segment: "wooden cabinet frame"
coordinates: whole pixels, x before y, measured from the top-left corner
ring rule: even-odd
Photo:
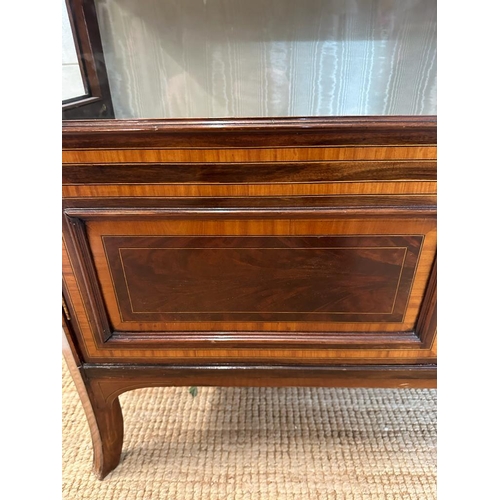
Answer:
[[[436,387],[436,269],[435,236],[436,196],[436,117],[343,118],[95,121],[63,122],[63,270],[64,324],[66,353],[87,412],[93,436],[95,473],[101,478],[118,465],[123,437],[123,425],[118,397],[122,392],[141,387],[179,385],[407,387]],[[143,335],[113,330],[110,320],[110,302],[103,299],[106,295],[96,249],[100,228],[148,226],[148,234],[160,229],[165,220],[172,221],[172,235],[179,227],[189,235],[189,226],[221,227],[206,234],[219,235],[241,220],[241,227],[276,227],[277,234],[292,235],[294,225],[311,221],[311,228],[330,218],[340,221],[358,220],[358,227],[382,229],[384,224],[411,227],[428,228],[424,287],[412,331],[385,333],[370,332],[304,333],[271,336],[265,332],[240,332],[216,344],[207,332]],[[287,232],[279,233],[279,220],[289,221]]]
[[[63,101],[62,106],[62,120],[85,119],[109,119],[114,118],[114,113],[104,58],[94,2],[86,0],[66,0],[67,9],[79,64],[85,89],[85,95]]]

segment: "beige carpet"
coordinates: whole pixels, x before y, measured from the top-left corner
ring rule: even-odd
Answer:
[[[436,390],[265,388],[201,388],[194,399],[185,388],[160,388],[136,390],[120,396],[126,425],[122,463],[101,483],[91,473],[92,448],[86,420],[71,379],[64,366],[63,371],[63,499],[68,500],[182,500],[347,499],[352,500],[385,499],[436,499]]]

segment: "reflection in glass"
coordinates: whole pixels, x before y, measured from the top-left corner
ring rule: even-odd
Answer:
[[[62,0],[62,100],[64,101],[82,96],[86,93],[82,77],[72,32],[65,0]]]
[[[135,0],[95,0],[116,118],[236,117],[247,116],[427,115],[436,113],[436,0],[150,0],[143,2]]]

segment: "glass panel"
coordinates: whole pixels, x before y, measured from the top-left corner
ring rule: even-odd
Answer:
[[[72,31],[65,0],[62,0],[62,101],[84,96],[86,92],[81,72]]]
[[[242,117],[392,115],[436,115],[436,0],[96,0],[97,14],[116,118]]]

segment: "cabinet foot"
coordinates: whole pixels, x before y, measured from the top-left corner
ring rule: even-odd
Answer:
[[[93,448],[93,472],[101,481],[119,464],[123,442],[123,418],[120,404],[118,399],[118,395],[112,386],[101,384],[99,378],[89,379],[83,375],[77,364],[66,339],[63,334],[63,353],[70,372],[81,400],[86,415],[90,430]]]
[[[123,418],[120,404],[117,396],[113,396],[106,393],[100,385],[98,380],[93,380],[86,383],[88,397],[90,402],[93,418],[89,419],[88,417],[92,438],[94,454],[93,463],[93,472],[98,478],[102,480],[119,464],[123,442]]]

